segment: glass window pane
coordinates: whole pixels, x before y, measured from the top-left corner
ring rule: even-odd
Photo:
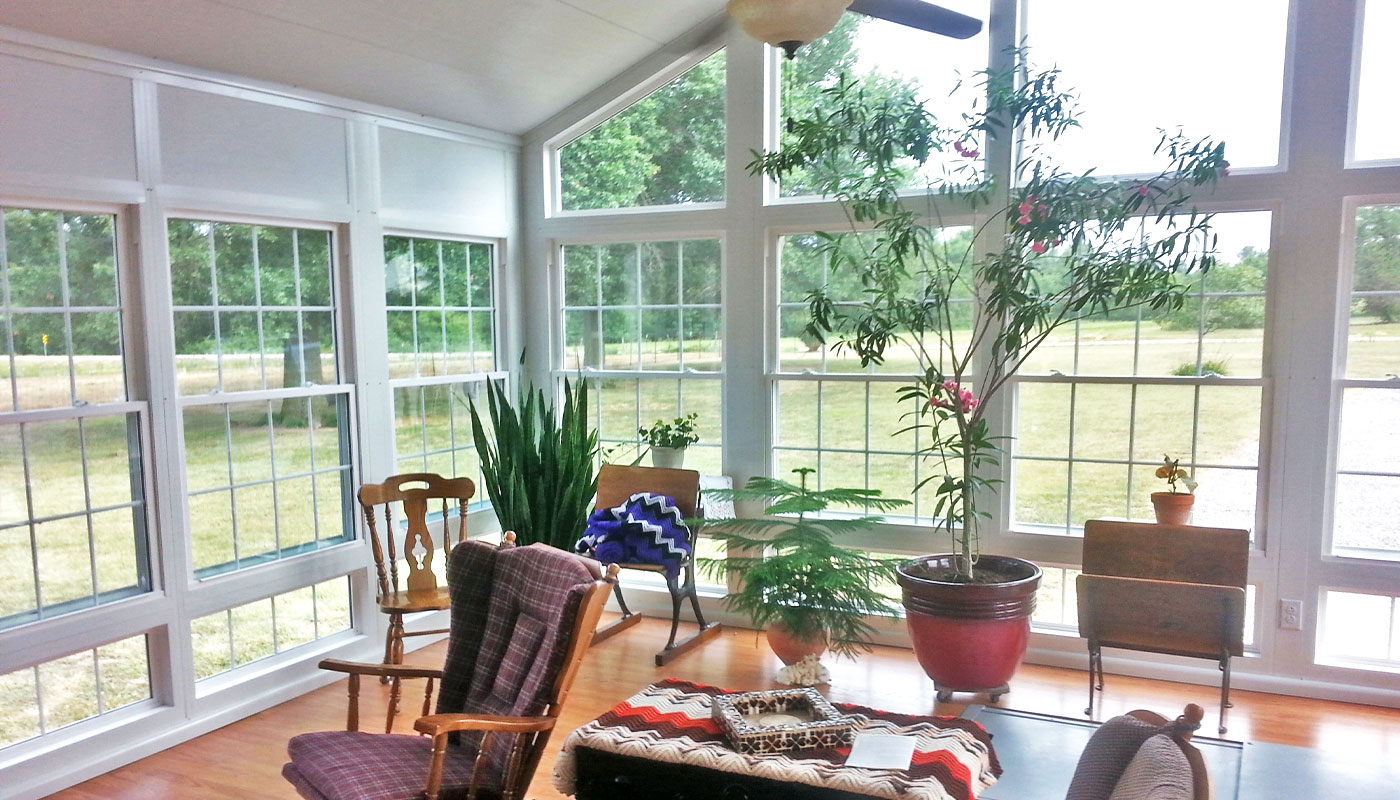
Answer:
[[[1319,654],[1322,658],[1359,659],[1374,661],[1395,660],[1391,633],[1395,610],[1395,599],[1384,595],[1334,591],[1325,591],[1322,625],[1319,635]]]
[[[1017,428],[1014,443],[1015,452],[1019,455],[1067,458],[1069,454],[1070,412],[1070,385],[1023,383],[1018,386],[1016,397],[1016,412]]]
[[[301,304],[305,307],[329,307],[333,306],[331,276],[333,271],[331,237],[330,231],[293,230],[297,245],[298,273],[300,282]]]
[[[259,278],[259,299],[262,306],[294,306],[298,304],[296,280],[295,250],[291,228],[258,227],[256,231],[258,254]]]
[[[1353,286],[1347,354],[1347,378],[1383,378],[1400,373],[1400,281],[1400,205],[1385,206],[1363,206],[1357,210],[1355,252],[1353,266]]]
[[[1400,157],[1400,148],[1393,134],[1400,122],[1396,114],[1392,85],[1393,76],[1400,73],[1400,53],[1393,45],[1395,31],[1400,30],[1400,5],[1382,0],[1368,0],[1364,5],[1363,29],[1361,45],[1360,76],[1357,104],[1354,153],[1357,160],[1390,159]]]
[[[38,676],[43,708],[45,733],[97,715],[99,711],[96,669],[92,651],[88,650],[39,665]]]
[[[1067,168],[1080,171],[1093,167],[1101,175],[1155,172],[1166,160],[1152,155],[1161,128],[1173,130],[1183,126],[1192,138],[1207,136],[1228,142],[1227,156],[1234,167],[1272,166],[1278,163],[1288,3],[1284,0],[1221,4],[1202,0],[1182,0],[1173,4],[1123,3],[1112,0],[1031,0],[1027,5],[1026,28],[1033,61],[1062,69],[1061,84],[1076,89],[1081,102],[1083,130],[1073,130],[1057,143],[1040,143],[1062,157]],[[1124,66],[1144,63],[1143,38],[1171,42],[1171,76],[1145,91],[1138,71]],[[1218,80],[1222,72],[1231,75],[1230,81]]]
[[[561,206],[565,211],[720,201],[724,200],[725,98],[725,52],[720,50],[680,76],[559,149]]]
[[[66,407],[73,405],[72,387],[68,362],[64,315],[60,313],[17,313],[10,316],[15,372],[14,377],[19,409],[23,410]]]
[[[228,670],[234,665],[230,636],[229,615],[227,610],[191,620],[191,636],[194,654],[194,672],[197,681]]]
[[[79,420],[70,419],[24,424],[20,426],[28,462],[28,481],[34,519],[85,511],[87,505],[82,491],[63,491],[63,487],[83,486],[83,468]]]
[[[780,113],[783,118],[806,118],[823,100],[820,92],[834,85],[843,73],[861,79],[872,102],[910,98],[922,100],[937,118],[958,125],[961,113],[971,110],[969,94],[950,97],[961,76],[968,76],[986,66],[988,50],[987,30],[962,41],[939,36],[934,47],[929,33],[847,12],[832,32],[803,48],[797,59],[780,61]],[[817,176],[803,171],[784,181],[781,189],[784,196],[817,194]],[[938,177],[966,159],[951,153],[934,153],[923,176]],[[982,20],[989,19],[989,0],[961,0],[944,5]],[[910,186],[915,185],[920,178],[910,175]]]
[[[1343,474],[1336,476],[1332,543],[1334,552],[1340,555],[1393,559],[1400,559],[1400,476],[1391,475],[1381,476]]]
[[[0,716],[0,748],[42,735],[38,696],[37,671],[31,667],[0,675],[0,701],[5,703],[6,713]]]

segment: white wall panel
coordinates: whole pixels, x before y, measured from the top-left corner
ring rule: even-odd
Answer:
[[[423,135],[386,127],[380,129],[381,206],[385,215],[397,218],[421,216],[450,221],[454,230],[488,236],[505,236],[514,214],[507,185],[507,159],[515,156],[505,151],[439,137]]]
[[[126,78],[0,54],[0,171],[106,179],[136,179],[136,164],[132,90],[131,82]]]
[[[342,118],[170,86],[159,87],[159,112],[162,182],[177,185],[256,194],[292,197],[339,205],[349,202],[346,124]]]

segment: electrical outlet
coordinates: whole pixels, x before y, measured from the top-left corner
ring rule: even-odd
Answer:
[[[1279,600],[1279,629],[1302,631],[1302,602],[1298,600],[1283,599]]]

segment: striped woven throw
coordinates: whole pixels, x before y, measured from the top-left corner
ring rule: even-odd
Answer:
[[[669,678],[651,686],[571,734],[564,743],[554,773],[555,788],[567,795],[575,794],[577,748],[584,747],[614,754],[827,788],[895,800],[970,800],[995,783],[1002,772],[987,732],[976,722],[959,718],[931,717],[898,714],[850,704],[834,704],[856,720],[857,732],[918,736],[912,767],[906,770],[870,769],[843,766],[850,748],[797,751],[775,754],[743,755],[730,748],[718,723],[711,718],[712,697],[730,692],[719,688]]]

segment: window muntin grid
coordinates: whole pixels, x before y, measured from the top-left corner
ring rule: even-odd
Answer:
[[[340,380],[335,353],[335,304],[332,294],[332,248],[330,231],[181,219],[169,220],[169,243],[178,383],[181,396],[332,384]]]
[[[151,697],[150,675],[146,636],[141,635],[77,652],[70,655],[0,675],[0,700],[4,703],[5,713],[0,716],[0,749],[49,734],[64,727],[97,717]]]
[[[479,490],[473,503],[488,503],[481,480],[480,459],[475,447],[469,405],[475,404],[489,435],[490,420],[486,408],[487,380],[503,381],[499,378],[482,377],[459,382],[394,386],[396,472],[400,473],[423,472],[472,478]]]
[[[1341,413],[1339,422],[1331,549],[1336,555],[1400,561],[1400,377],[1400,296],[1400,205],[1370,205],[1357,208],[1344,375],[1340,388]]]
[[[114,215],[7,207],[0,210],[0,334],[5,340],[0,380],[0,556],[15,572],[0,587],[0,629],[118,600],[150,589],[141,434],[145,403],[128,402]]]
[[[390,342],[388,354],[394,403],[395,457],[397,472],[426,472],[470,478],[481,488],[480,459],[476,453],[469,411],[471,401],[484,410],[484,383],[504,378],[495,368],[494,246],[482,243],[395,235],[385,237],[386,310]],[[482,491],[473,503],[489,503]]]
[[[0,558],[12,568],[8,579],[0,583],[0,629],[111,602],[151,590],[140,440],[140,413],[133,411],[122,415],[102,414],[8,424],[0,420],[0,479],[7,487],[0,490]],[[82,486],[81,491],[54,491],[63,486]]]
[[[1268,258],[1269,212],[1239,212],[1216,215],[1222,263],[1203,276],[1186,279],[1188,291],[1183,309],[1168,313],[1139,308],[1087,320],[1063,329],[1040,346],[1014,381],[1016,420],[1011,448],[1011,511],[1013,528],[1030,532],[1081,535],[1084,520],[1100,517],[1153,518],[1150,493],[1167,489],[1153,474],[1168,452],[1207,489],[1196,494],[1195,523],[1255,529],[1257,516],[1257,489],[1265,382],[1263,376],[1265,293]]]
[[[936,500],[932,482],[915,493],[914,486],[930,474],[943,474],[939,462],[917,456],[927,435],[922,431],[904,431],[917,408],[897,402],[897,390],[921,374],[912,348],[899,343],[888,347],[884,363],[862,367],[854,354],[808,337],[803,330],[811,316],[806,301],[811,291],[823,287],[839,305],[854,306],[864,298],[859,276],[852,271],[833,272],[817,235],[801,234],[782,237],[779,242],[777,371],[774,377],[774,475],[786,475],[794,468],[811,467],[818,488],[862,488],[882,491],[884,496],[911,500],[911,505],[884,516],[930,524]],[[971,235],[970,228],[946,228],[943,241],[953,259],[957,248],[966,247]],[[970,330],[972,307],[970,291],[954,303],[955,309],[963,310]]]
[[[720,202],[725,200],[726,54],[722,49],[679,76],[558,149],[558,196],[561,211],[573,211]]]
[[[172,218],[169,223],[172,290],[187,497],[193,568],[200,579],[341,543],[353,537],[351,462],[351,388],[338,382],[332,242],[330,231]]]
[[[700,442],[687,448],[686,466],[708,474],[721,474],[721,405],[723,358],[721,342],[721,248],[718,239],[697,239],[597,244],[569,244],[562,246],[564,313],[561,378],[581,372],[589,379],[590,407],[605,453],[633,452],[641,446],[638,428],[698,412]]]
[[[188,406],[183,415],[193,566],[200,578],[285,558],[347,541],[352,534],[349,400],[346,394],[322,394],[317,396]]]
[[[495,369],[494,344],[495,309],[492,280],[495,249],[490,244],[403,236],[385,236],[386,306],[389,331],[389,361],[391,378],[455,375],[489,372]]]
[[[348,578],[336,578],[194,619],[191,623],[195,679],[200,681],[236,668],[351,629],[350,591]]]
[[[114,215],[82,214],[51,210],[4,207],[0,209],[0,333],[4,348],[0,371],[0,413],[122,401],[127,400]]]

